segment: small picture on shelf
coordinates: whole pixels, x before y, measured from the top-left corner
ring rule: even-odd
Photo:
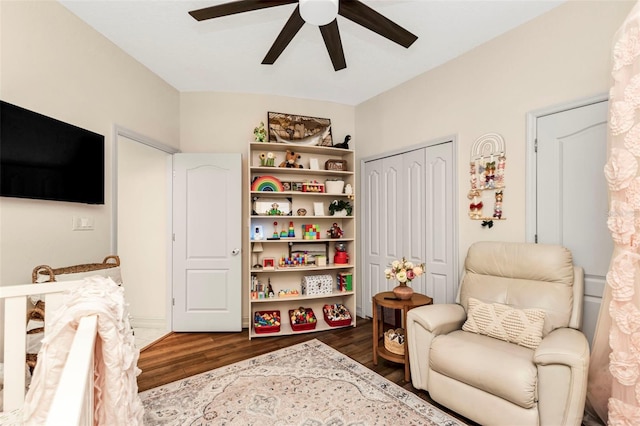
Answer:
[[[303,183],[301,182],[292,182],[290,183],[291,187],[291,190],[294,191],[302,192],[303,190]]]
[[[263,264],[263,270],[274,270],[275,268],[275,259],[273,258],[263,258],[262,262]]]
[[[324,203],[322,202],[314,202],[314,215],[317,216],[324,216],[325,214]]]

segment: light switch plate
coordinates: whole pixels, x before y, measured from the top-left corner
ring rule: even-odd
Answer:
[[[94,230],[94,218],[89,216],[73,216],[72,230],[76,231],[87,230]]]

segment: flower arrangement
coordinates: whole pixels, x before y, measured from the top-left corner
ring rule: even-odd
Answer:
[[[396,279],[401,285],[405,285],[424,273],[424,264],[422,263],[417,265],[407,260],[403,257],[402,259],[393,261],[390,268],[385,269],[384,273],[387,280]]]

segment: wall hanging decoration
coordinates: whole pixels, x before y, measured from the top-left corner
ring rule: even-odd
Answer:
[[[503,215],[503,202],[505,183],[504,175],[506,162],[506,152],[504,139],[498,133],[489,133],[477,138],[471,148],[470,165],[470,190],[468,194],[469,203],[469,217],[473,220],[482,220],[481,227],[489,229],[493,228],[493,220],[507,220]],[[493,202],[493,215],[483,213],[483,208]]]
[[[331,130],[331,120],[326,118],[318,118],[291,114],[272,112],[268,112],[268,122],[269,142],[285,143],[303,145],[308,145],[333,146]]]

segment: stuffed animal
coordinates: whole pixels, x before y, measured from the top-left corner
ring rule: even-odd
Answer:
[[[279,167],[284,168],[303,168],[303,166],[299,164],[295,163],[301,158],[301,155],[289,150],[286,151],[285,160],[279,166]]]

